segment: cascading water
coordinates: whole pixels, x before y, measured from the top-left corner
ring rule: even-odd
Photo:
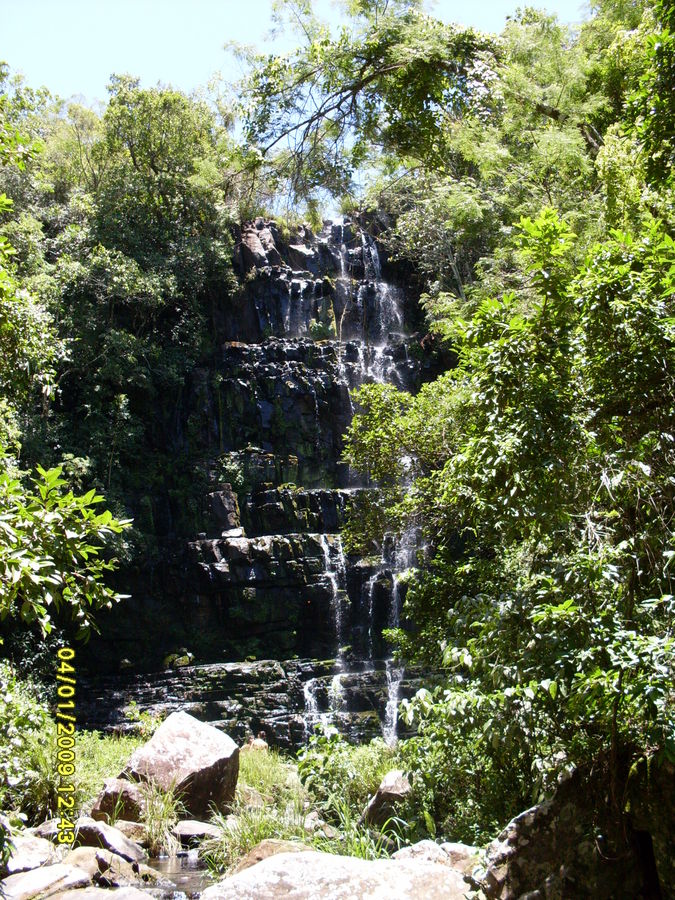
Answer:
[[[343,675],[344,666],[343,645],[344,636],[343,601],[342,597],[346,590],[346,560],[340,535],[332,536],[332,542],[327,534],[321,534],[319,538],[323,554],[324,566],[324,575],[331,589],[331,606],[337,650],[333,674],[327,691],[328,708],[325,712],[321,710],[318,695],[321,679],[310,679],[304,683],[303,688],[305,707],[305,731],[309,735],[316,724],[328,725],[332,723],[344,704]]]
[[[199,658],[213,663],[201,683],[201,672],[157,676],[157,691],[166,689],[166,707],[196,701],[201,689],[206,697],[222,671],[218,706],[224,727],[256,732],[263,726],[278,745],[296,747],[317,723],[336,724],[353,739],[370,738],[382,720],[388,741],[396,736],[396,701],[410,686],[393,660],[383,660],[382,627],[397,625],[404,588],[402,573],[411,563],[397,558],[390,546],[377,562],[346,556],[339,538],[346,490],[369,490],[340,460],[344,433],[353,412],[348,391],[370,382],[415,390],[422,374],[418,359],[408,359],[403,328],[404,293],[384,280],[387,270],[374,239],[347,220],[328,226],[316,237],[299,235],[292,247],[282,241],[272,224],[260,220],[245,231],[259,231],[268,262],[252,261],[242,237],[238,262],[243,294],[221,314],[222,349],[208,371],[195,373],[185,405],[200,458],[214,461],[209,476],[209,499],[189,547],[188,565],[181,568],[172,608],[184,617],[187,637]],[[255,658],[242,665],[236,695],[224,659]],[[226,490],[230,467],[239,471],[246,488]],[[272,684],[254,704],[246,701],[262,684]],[[218,660],[209,655],[222,637]],[[216,705],[202,702],[215,715]],[[386,712],[382,692],[386,677]]]
[[[360,233],[363,278],[358,282],[354,277],[355,251],[348,250],[348,230],[344,222],[330,225],[331,244],[339,265],[338,292],[344,304],[338,326],[338,370],[340,382],[345,388],[358,387],[366,383],[384,383],[396,381],[396,363],[388,342],[390,333],[401,330],[403,325],[399,291],[382,279],[382,268],[376,241],[364,231]],[[399,627],[402,573],[412,564],[414,548],[410,535],[404,535],[397,546],[393,560],[384,559],[362,586],[361,609],[365,620],[363,624],[362,658],[357,661],[362,672],[373,671],[376,594],[377,586],[387,569],[392,572],[391,604],[387,623],[390,628]],[[329,716],[334,716],[342,702],[345,662],[341,650],[343,639],[340,592],[345,587],[346,575],[345,559],[341,543],[331,546],[326,536],[321,536],[326,576],[331,585],[335,632],[338,649],[334,673],[329,691]],[[389,744],[396,740],[398,699],[405,670],[391,659],[385,660],[387,698],[382,733]],[[319,712],[315,693],[306,686],[307,721],[326,721],[326,715]],[[343,342],[343,326],[346,320],[353,331],[355,317],[359,325],[360,335],[351,337],[345,346]],[[344,356],[350,360],[349,372]]]

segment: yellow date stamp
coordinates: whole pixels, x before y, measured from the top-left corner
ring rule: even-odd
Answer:
[[[76,671],[74,663],[75,651],[69,647],[62,647],[57,652],[58,665],[56,678],[57,682],[57,745],[56,768],[59,779],[57,786],[57,807],[58,811],[57,832],[57,843],[72,845],[75,839],[75,787],[74,780],[76,759],[75,738],[76,715],[75,711]]]

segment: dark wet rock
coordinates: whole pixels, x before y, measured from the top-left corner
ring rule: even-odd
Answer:
[[[173,788],[189,814],[198,817],[208,815],[212,807],[222,811],[234,798],[239,766],[239,749],[233,740],[224,733],[180,710],[171,714],[160,726],[149,741],[133,753],[123,773],[133,778],[154,782],[165,790]]]
[[[218,530],[225,531],[240,528],[240,515],[237,494],[232,488],[230,484],[222,484],[218,491],[211,492],[207,496]]]
[[[317,703],[318,714],[327,713],[331,705],[331,689],[334,679],[334,661],[330,659],[324,661],[301,659],[282,662],[267,660],[254,662],[213,664],[145,675],[113,676],[97,680],[96,689],[84,680],[80,709],[81,721],[89,727],[107,731],[130,728],[123,709],[130,696],[134,697],[141,711],[164,717],[177,710],[183,710],[226,731],[238,742],[244,743],[249,735],[265,731],[274,746],[282,749],[295,750],[305,743],[315,721],[306,709],[306,690],[309,682]],[[342,699],[340,708],[333,718],[340,730],[354,742],[367,741],[380,733],[387,699],[386,674],[383,665],[355,664],[355,672],[340,676]],[[400,699],[411,698],[421,685],[419,674],[410,669],[401,686]],[[56,834],[56,819],[50,829]]]

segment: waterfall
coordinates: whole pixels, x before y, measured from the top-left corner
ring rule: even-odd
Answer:
[[[415,563],[418,544],[416,530],[409,526],[395,543],[393,566],[391,602],[388,625],[392,630],[399,627],[402,602],[401,593],[402,580],[406,573]],[[406,671],[403,666],[397,666],[394,659],[390,656],[385,662],[387,685],[387,698],[383,731],[383,736],[388,745],[393,745],[397,738],[397,714],[400,686]],[[408,469],[411,461],[404,457],[401,462],[408,463]]]
[[[336,665],[341,665],[341,647],[344,639],[341,591],[345,591],[346,583],[346,561],[341,538],[338,534],[333,538],[334,544],[332,554],[331,545],[326,534],[320,534],[320,542],[324,558],[324,573],[331,587],[331,607],[337,644],[337,654]]]
[[[381,569],[379,569],[369,578],[364,587],[366,601],[367,623],[366,659],[372,660],[373,656],[373,635],[374,613],[374,595],[377,582],[381,574]]]
[[[366,278],[377,282],[381,282],[381,265],[376,244],[373,238],[363,230],[361,234],[362,250],[364,263],[364,267]]]
[[[396,666],[392,658],[385,660],[387,691],[387,700],[385,710],[385,718],[382,731],[384,740],[389,746],[393,746],[396,742],[397,738],[397,730],[398,720],[397,716],[398,708],[400,686],[403,679],[405,670],[403,666]]]
[[[333,723],[336,715],[343,708],[345,699],[343,686],[344,664],[343,655],[344,629],[342,603],[342,593],[346,591],[346,560],[340,535],[333,536],[332,547],[327,534],[320,534],[319,538],[324,560],[324,575],[331,589],[331,607],[337,648],[334,671],[328,690],[328,709],[325,713],[321,711],[317,694],[321,679],[310,679],[303,684],[305,730],[308,735],[316,724],[328,725]]]

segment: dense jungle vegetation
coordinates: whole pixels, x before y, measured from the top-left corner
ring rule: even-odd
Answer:
[[[509,817],[539,799],[562,771],[589,763],[606,769],[618,818],[628,766],[646,753],[675,762],[673,532],[675,474],[674,241],[675,18],[670,0],[597,0],[586,23],[573,29],[532,8],[517,11],[499,36],[443,24],[411,0],[350,0],[348,24],[330,34],[304,0],[279,5],[298,26],[298,49],[283,57],[240,51],[249,71],[243,83],[196,97],[115,74],[102,111],[67,103],[2,71],[0,89],[0,601],[6,653],[21,673],[62,641],[86,635],[100,611],[120,601],[125,582],[114,574],[150,566],[158,544],[148,492],[176,492],[175,509],[189,521],[191,462],[167,451],[186,374],[215,349],[217,313],[238,288],[231,261],[235,226],[256,215],[280,211],[317,223],[330,196],[344,211],[376,225],[388,252],[412,267],[421,285],[429,331],[456,354],[457,365],[413,396],[381,384],[363,387],[348,438],[347,460],[379,486],[352,518],[348,540],[360,549],[412,525],[424,535],[424,559],[409,581],[403,630],[392,636],[404,657],[443,674],[436,689],[422,692],[403,712],[417,733],[398,748],[406,766],[423,774],[417,797],[420,828],[459,840],[486,841]],[[3,677],[17,703],[1,713],[13,725],[0,736],[0,805],[31,808],[28,772],[45,711],[6,667]],[[343,778],[344,747],[327,739],[315,743],[304,764],[324,786]]]

